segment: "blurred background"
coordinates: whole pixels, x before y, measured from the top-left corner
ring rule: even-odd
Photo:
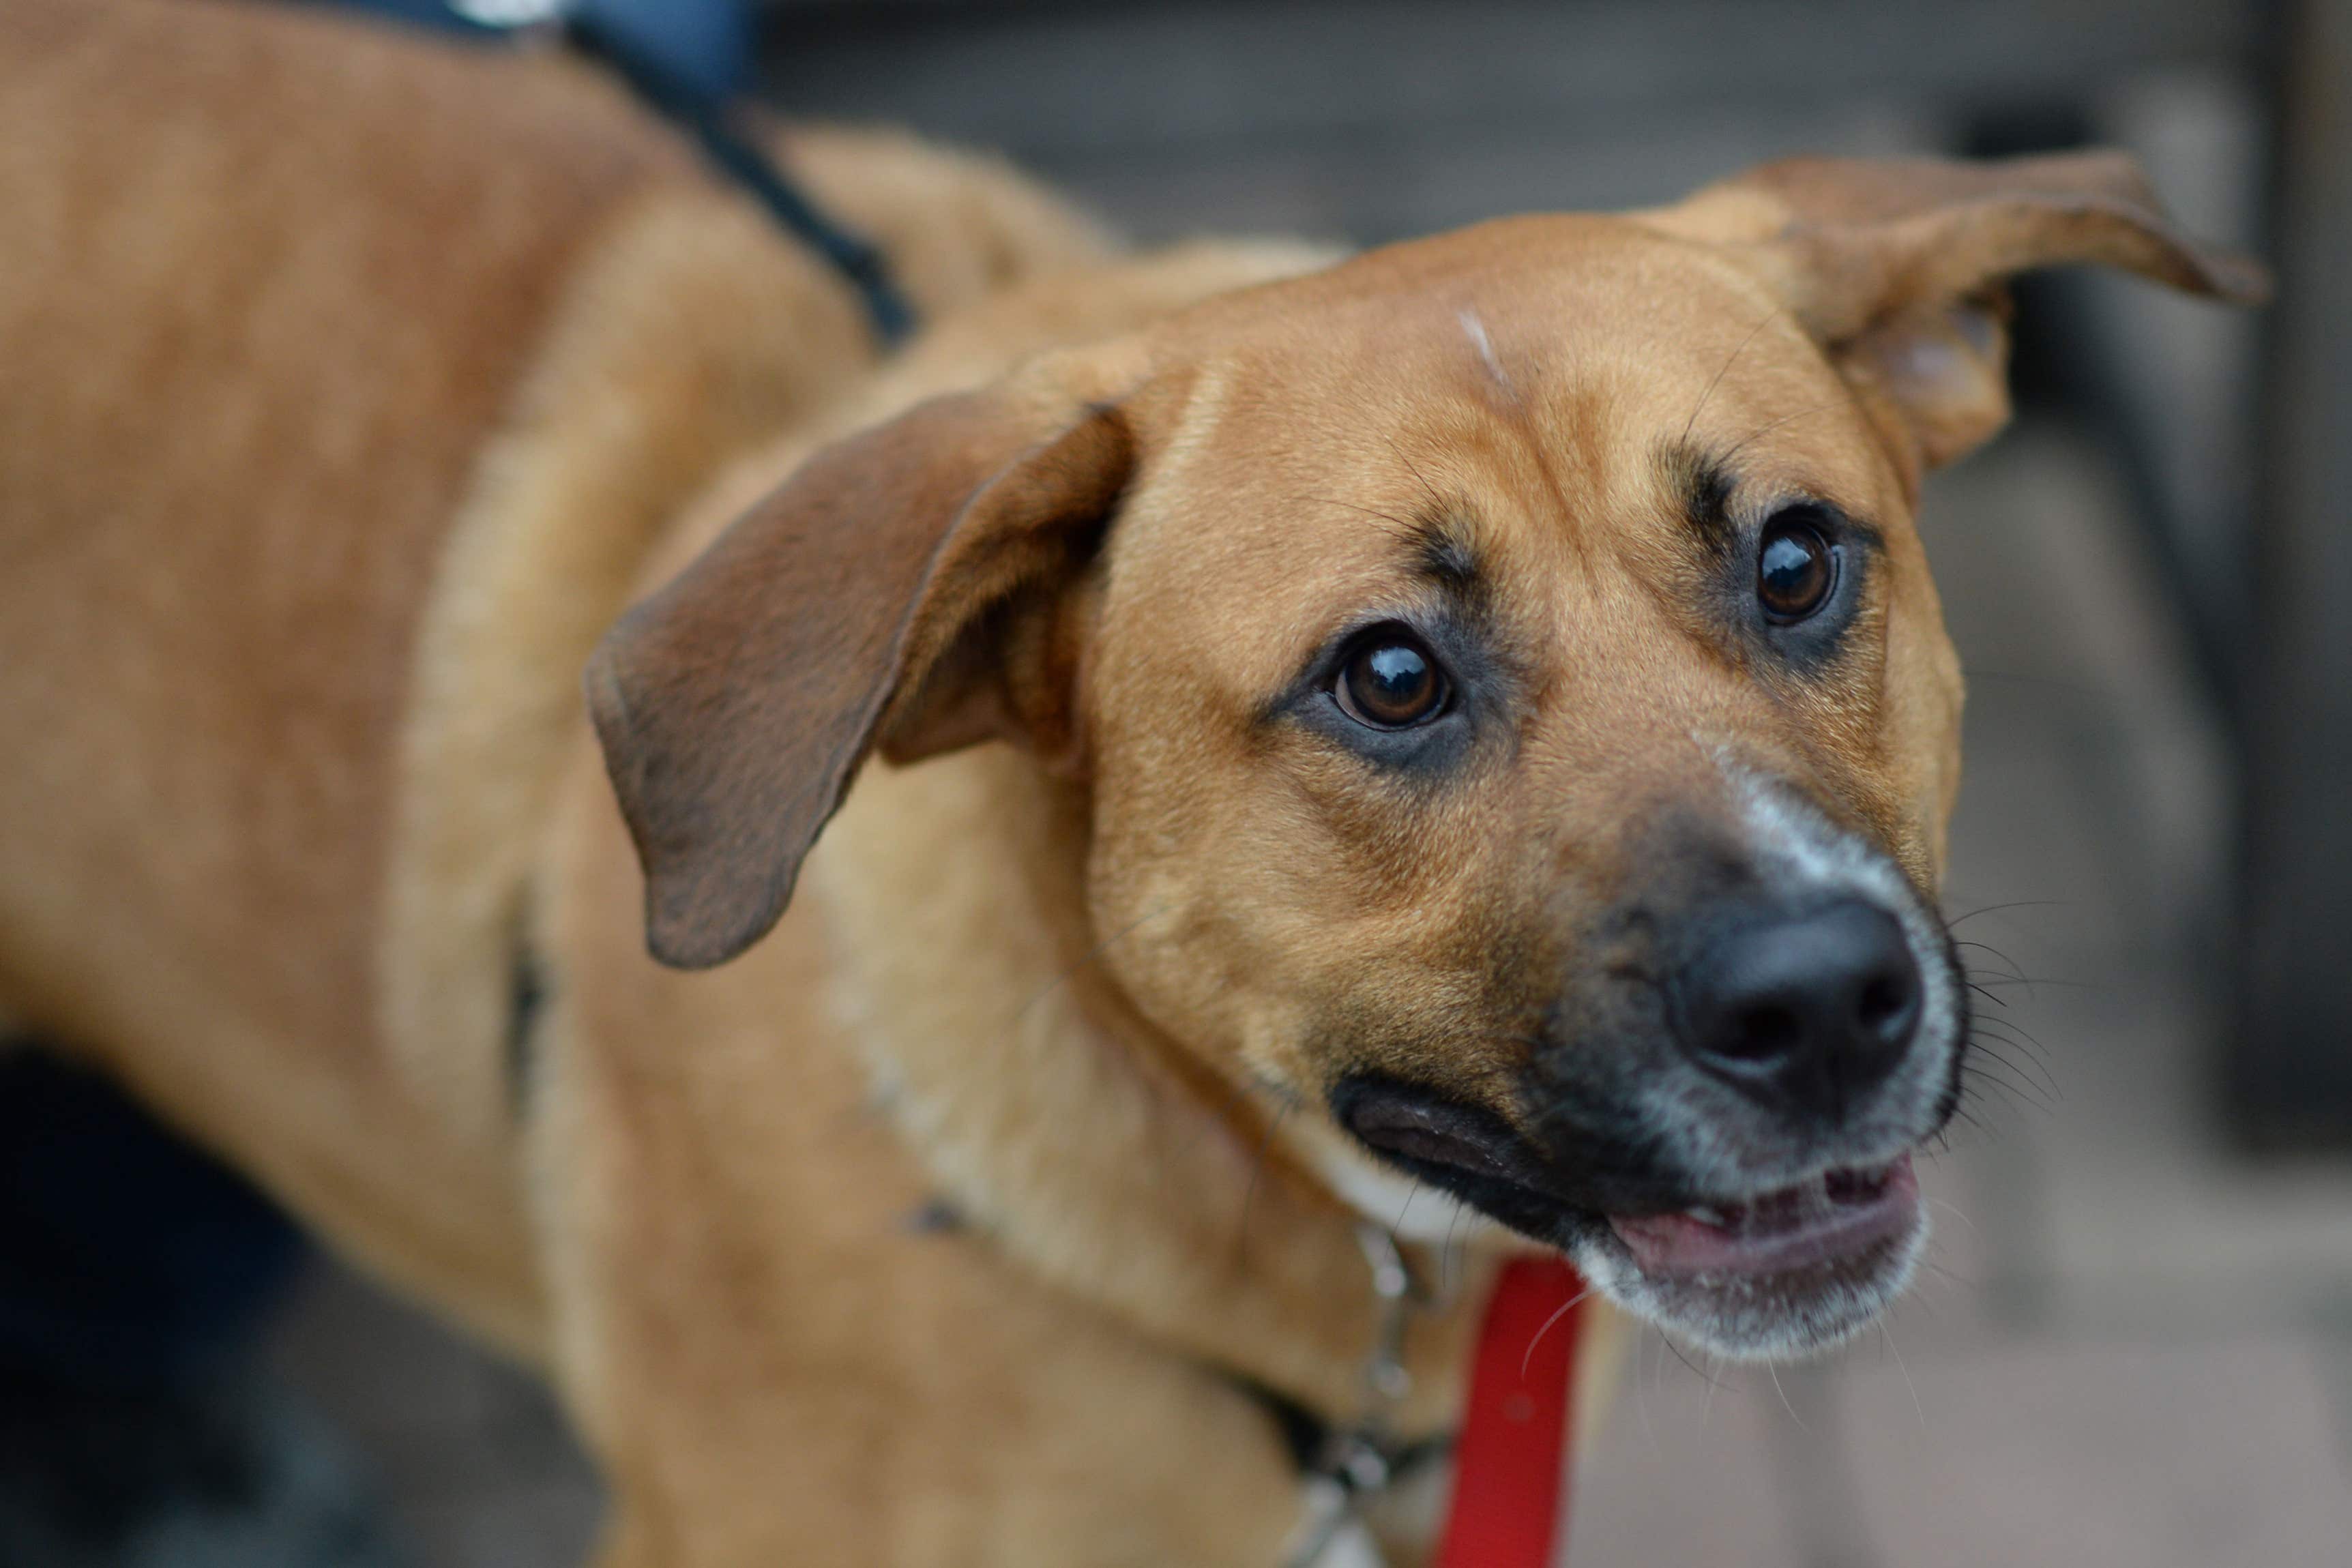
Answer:
[[[2266,315],[2229,314],[2104,277],[2037,278],[2021,290],[2015,427],[1930,486],[1923,527],[1970,682],[1967,766],[1948,896],[1986,997],[1986,1070],[1928,1183],[1940,1232],[1932,1270],[1885,1331],[1826,1364],[1769,1375],[1695,1368],[1653,1335],[1625,1377],[1604,1443],[1580,1479],[1574,1566],[2335,1565],[2352,1554],[2352,639],[2337,629],[2352,571],[2352,5],[2162,0],[1457,0],[1423,4],[1302,0],[777,0],[702,37],[696,69],[739,81],[793,116],[892,122],[1006,152],[1144,240],[1242,230],[1378,242],[1525,209],[1648,204],[1786,152],[2007,153],[2104,141],[2137,151],[2187,226],[2270,257],[2284,288]],[[363,1557],[440,1568],[549,1568],[578,1563],[595,1527],[597,1489],[540,1392],[326,1262],[312,1262],[270,1331],[269,1365],[324,1454],[382,1496],[390,1521]]]

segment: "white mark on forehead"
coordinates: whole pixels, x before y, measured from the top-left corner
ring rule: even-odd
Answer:
[[[1484,365],[1507,395],[1516,400],[1517,395],[1515,386],[1496,356],[1487,329],[1475,309],[1465,308],[1457,313],[1457,319],[1465,332],[1476,350]]]

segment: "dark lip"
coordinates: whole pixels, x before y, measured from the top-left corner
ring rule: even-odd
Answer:
[[[1524,1186],[1519,1172],[1524,1164],[1517,1135],[1496,1115],[1411,1089],[1361,1081],[1334,1106],[1343,1125],[1377,1154],[1418,1164],[1446,1166],[1479,1178]]]
[[[1607,1232],[1606,1202],[1571,1197],[1512,1125],[1496,1113],[1427,1088],[1379,1075],[1364,1074],[1346,1078],[1329,1095],[1336,1121],[1378,1160],[1444,1191],[1534,1240],[1564,1249],[1580,1239]],[[1647,1185],[1632,1197],[1653,1207],[1678,1207],[1672,1194]]]

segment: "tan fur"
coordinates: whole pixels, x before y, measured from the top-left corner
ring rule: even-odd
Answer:
[[[30,1022],[100,1054],[183,1123],[242,1156],[302,1211],[502,1337],[523,1336],[538,1308],[526,1234],[504,1161],[466,1148],[408,1095],[374,1031],[374,932],[410,649],[442,531],[572,266],[631,193],[691,171],[602,86],[567,72],[512,68],[298,17],[199,6],[145,8],[26,3],[0,13],[0,184],[10,210],[0,296],[9,414],[0,462],[11,561],[0,577],[0,664],[42,677],[8,682],[0,725],[18,752],[0,784],[0,987]],[[402,1170],[442,1169],[467,1202],[417,1203]]]
[[[2197,287],[2235,287],[2113,168],[2028,166],[2032,182],[1784,165],[1645,215],[1518,219],[1356,259],[1273,243],[1129,256],[1008,171],[893,136],[794,131],[782,153],[826,204],[883,241],[933,328],[883,367],[844,287],[597,78],[554,60],[494,60],[272,8],[16,0],[0,26],[0,1008],[99,1060],[373,1269],[550,1371],[614,1486],[610,1564],[1271,1563],[1298,1512],[1298,1481],[1245,1377],[1339,1417],[1355,1409],[1376,1315],[1322,1092],[1339,1057],[1501,1093],[1525,1054],[1509,1030],[1579,946],[1556,921],[1641,872],[1639,825],[1660,809],[1719,810],[1710,744],[1790,779],[1932,887],[1958,776],[1958,679],[1909,516],[1920,476],[1999,423],[1999,277],[2041,261],[2104,258]],[[1404,822],[1391,798],[1248,720],[1340,611],[1394,591],[1396,537],[1370,523],[1439,494],[1476,520],[1538,705],[1513,763]],[[1674,432],[1743,448],[1754,480],[1832,495],[1885,529],[1885,580],[1860,623],[1868,658],[1807,685],[1704,655],[1677,599]],[[801,879],[775,929],[725,967],[685,975],[646,956],[633,831],[692,873],[760,828],[759,886],[678,901],[713,958],[758,935],[761,889]],[[1507,1238],[1489,1229],[1458,1260],[1414,1259],[1447,1292],[1413,1323],[1404,1432],[1450,1426],[1476,1306]],[[861,779],[811,852],[823,809],[778,834],[772,798],[690,788],[748,758]],[[690,700],[631,713],[650,681],[689,698],[805,678],[823,711],[759,699],[716,736]],[[507,1040],[513,964],[530,952],[550,996],[515,1081]],[[632,599],[662,584],[597,656],[601,758],[576,684],[592,645]],[[1426,1545],[1428,1511],[1402,1499],[1381,1522],[1401,1563]],[[855,654],[793,632],[838,612],[870,633]],[[1584,1370],[1595,1385],[1622,1328],[1597,1309]],[[1085,506],[1117,493],[1115,537],[1087,543]],[[944,1201],[961,1229],[908,1224]]]

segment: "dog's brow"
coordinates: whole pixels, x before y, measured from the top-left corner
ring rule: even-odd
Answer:
[[[1406,516],[1325,496],[1305,496],[1299,499],[1355,513],[1384,524],[1381,531],[1401,542],[1413,570],[1455,598],[1466,601],[1475,598],[1485,584],[1479,550],[1471,521],[1422,481],[1431,498],[1427,507]]]
[[[1481,576],[1478,553],[1467,526],[1459,518],[1449,514],[1425,517],[1416,521],[1412,529],[1417,566],[1422,573],[1454,594],[1468,595],[1479,586]]]
[[[1686,443],[1675,442],[1668,445],[1660,458],[1669,489],[1692,532],[1711,553],[1719,555],[1729,549],[1737,536],[1737,527],[1729,514],[1729,500],[1734,486],[1730,473],[1717,461]]]

